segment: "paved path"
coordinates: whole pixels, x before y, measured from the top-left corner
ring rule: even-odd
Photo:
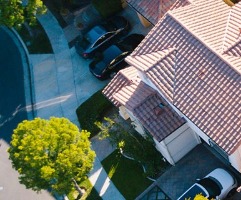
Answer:
[[[35,106],[38,116],[42,118],[49,118],[50,116],[65,117],[69,119],[78,126],[77,117],[75,113],[76,108],[90,97],[94,93],[105,86],[107,82],[105,81],[101,82],[91,75],[88,68],[89,62],[79,57],[76,53],[74,48],[69,49],[68,44],[63,31],[56,20],[50,12],[46,12],[48,13],[38,18],[41,24],[45,30],[50,40],[54,54],[30,55],[34,78],[35,98],[36,102]],[[111,181],[102,167],[98,158],[95,158],[94,168],[89,175],[89,179],[104,200],[112,200],[114,194],[117,198],[119,200],[125,199],[119,192]]]

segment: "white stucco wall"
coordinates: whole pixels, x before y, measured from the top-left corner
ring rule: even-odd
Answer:
[[[125,107],[124,106],[120,106],[119,109],[119,113],[122,118],[126,120],[130,117],[129,116],[127,112]]]
[[[130,118],[132,122],[131,124],[132,124],[134,129],[144,137],[146,136],[145,131],[142,125],[139,121],[130,110],[129,110],[123,106],[122,106],[120,107],[119,108],[119,112],[121,116],[125,119],[126,119]]]
[[[171,165],[175,165],[175,163],[171,156],[165,143],[163,142],[165,141],[161,141],[160,144],[154,137],[154,141],[156,145],[156,148],[163,156]]]
[[[241,146],[239,146],[239,147],[234,153],[229,156],[229,160],[231,164],[235,169],[241,173]]]

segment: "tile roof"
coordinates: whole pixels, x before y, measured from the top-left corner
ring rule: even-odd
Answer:
[[[117,90],[114,92],[108,92],[112,94],[111,98],[118,102],[125,107],[133,113],[149,133],[159,142],[169,135],[178,128],[185,123],[185,120],[175,113],[175,112],[161,96],[152,88],[143,82],[136,82],[128,84],[120,88],[118,85],[122,85],[122,77],[119,75],[123,72],[119,71],[122,72],[115,77],[114,83],[116,84],[111,83],[104,89],[106,94],[109,89],[110,91]],[[158,107],[161,103],[163,107]]]
[[[204,0],[202,1],[196,1],[184,8],[171,11],[150,31],[148,35],[135,51],[126,59],[129,64],[136,66],[140,64],[139,70],[142,69],[147,76],[168,99],[183,113],[206,134],[229,154],[233,153],[241,143],[241,95],[240,52],[240,41],[237,39],[238,44],[226,42],[236,37],[224,36],[229,33],[229,25],[227,25],[230,9],[226,4],[221,1],[213,0]],[[160,57],[160,62],[153,62],[150,56],[151,55],[171,48],[176,48],[175,61],[169,58],[167,63]],[[165,83],[156,81],[158,75],[161,80],[164,76],[169,77],[172,82]],[[231,12],[235,12],[238,16],[240,15],[236,10],[240,9],[241,2],[231,8]],[[228,52],[222,52],[224,41],[229,50]],[[147,63],[146,68],[142,67],[144,58]],[[241,21],[237,22],[237,26],[241,26]],[[149,70],[154,73],[146,73]]]
[[[187,0],[127,0],[127,3],[131,6],[139,13],[142,15],[150,22],[154,25],[157,23],[160,18],[164,16],[165,13],[169,10],[176,8],[182,7],[189,4],[189,1]]]
[[[119,107],[121,104],[113,98],[113,94],[115,94],[117,90],[118,91],[120,90],[125,86],[127,86],[137,82],[137,83],[140,82],[140,78],[138,78],[137,74],[137,70],[133,67],[128,67],[118,72],[117,74],[111,81],[108,85],[108,87],[105,87],[102,92],[115,106]]]
[[[162,91],[168,99],[168,100],[172,102],[173,100],[173,94],[175,79],[175,68],[176,56],[176,52],[175,48],[171,48],[161,51],[154,52],[149,54],[142,55],[132,56],[126,58],[126,61],[132,64],[132,66],[133,66],[142,71],[149,76],[152,77],[152,81],[156,87],[162,90]]]
[[[241,47],[240,49],[241,43],[241,4],[239,3],[234,6],[229,13],[228,21],[225,34],[223,46],[223,52],[229,52],[229,48],[233,48],[232,51],[234,50],[234,45],[237,49],[236,51],[240,57],[241,53]],[[235,52],[233,55],[235,56]],[[230,55],[232,55],[231,53]]]

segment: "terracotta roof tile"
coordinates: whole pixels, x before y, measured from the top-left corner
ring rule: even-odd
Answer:
[[[197,36],[209,46],[217,50],[217,51],[221,51],[222,46],[229,13],[230,7],[222,1],[217,1],[211,0],[209,1],[196,1],[189,5],[184,7],[183,9],[179,9],[173,10],[170,13],[173,17],[181,23],[183,27],[187,28],[193,34]]]
[[[118,91],[125,86],[130,85],[136,82],[138,83],[140,80],[137,75],[137,70],[133,67],[128,67],[118,72],[117,74],[104,89],[102,92],[115,106],[120,106],[120,103],[113,98],[113,93],[114,95],[116,91]]]
[[[168,75],[175,83],[174,88],[170,90],[170,84],[156,81],[162,93],[170,100],[171,95],[167,95],[166,91],[172,91],[173,104],[205,133],[228,153],[231,154],[240,145],[241,141],[241,76],[239,72],[240,68],[240,54],[236,53],[234,58],[227,54],[222,55],[221,52],[226,25],[230,8],[220,1],[212,0],[206,0],[202,1],[196,1],[192,4],[167,14],[151,31],[141,44],[131,55],[132,58],[140,57],[160,51],[164,49],[176,48],[176,60],[175,67],[169,62],[165,63],[166,70],[162,70],[162,76],[159,80]],[[152,60],[147,65],[149,68],[153,65],[152,69],[153,73],[147,73],[147,70],[144,71],[150,80],[158,79],[156,76],[158,70],[164,68],[159,65],[154,65]],[[231,47],[229,53],[235,49]],[[172,77],[173,70],[175,70],[174,76]],[[212,12],[212,17],[209,16]]]
[[[173,102],[173,92],[175,81],[175,68],[176,56],[176,52],[175,48],[169,48],[169,49],[139,56],[140,55],[134,56],[129,56],[125,59],[130,65],[134,66],[138,69],[145,72],[150,79],[155,85],[156,87],[164,92],[169,101]]]
[[[226,31],[224,36],[223,47],[223,51],[225,52],[229,51],[229,48],[234,46],[238,44],[240,45],[241,39],[241,3],[237,4],[234,4],[236,5],[232,7],[229,13],[228,21],[226,27]],[[238,54],[240,57],[241,51],[241,49],[236,48]]]
[[[162,97],[152,88],[141,81],[141,82],[137,84],[133,84],[123,87],[114,94],[113,98],[128,109],[133,112],[133,113],[150,134],[154,137],[159,141],[163,140],[163,139],[169,135],[183,124],[185,123],[185,120],[178,116]],[[160,103],[165,107],[159,108]]]
[[[187,0],[151,0],[153,1],[147,0],[127,0],[128,4],[132,6],[136,11],[142,15],[149,21],[154,25],[157,23],[160,18],[164,16],[166,12],[172,9],[182,7],[189,4],[189,1]]]
[[[142,15],[149,21],[153,24],[156,24],[158,20],[158,12],[160,0],[151,0],[153,1],[147,0],[127,0],[127,3],[133,7],[136,11]]]

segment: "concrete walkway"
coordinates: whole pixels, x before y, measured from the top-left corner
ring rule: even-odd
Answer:
[[[65,117],[69,119],[74,123],[79,126],[75,111],[78,106],[86,100],[94,93],[105,86],[107,82],[101,82],[92,76],[89,72],[88,66],[89,62],[79,57],[76,53],[74,48],[69,49],[68,44],[63,31],[56,20],[50,12],[47,12],[46,14],[38,18],[41,24],[45,30],[50,40],[54,54],[50,54],[30,55],[30,59],[32,64],[32,70],[34,86],[35,100],[35,107],[37,116],[43,118],[47,119],[52,116],[61,117]],[[94,168],[89,175],[89,179],[104,200],[111,200],[115,195],[115,199],[122,200],[124,198],[116,188],[107,175],[101,165],[100,161],[97,157],[94,164]]]

